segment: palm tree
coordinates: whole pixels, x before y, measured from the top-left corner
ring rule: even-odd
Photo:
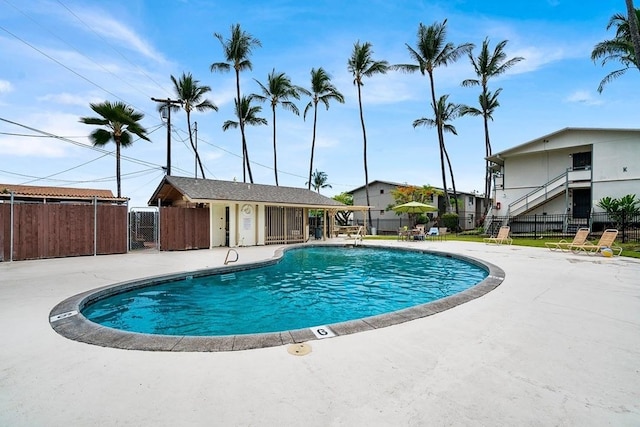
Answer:
[[[625,0],[629,25],[630,34],[635,56],[636,58],[640,58],[640,33],[638,27],[638,21],[640,21],[640,18],[638,18],[637,13],[632,0]]]
[[[252,96],[243,96],[239,105],[237,101],[235,102],[236,110],[236,114],[239,119],[239,121],[228,120],[224,122],[222,128],[224,132],[231,128],[236,128],[240,126],[240,123],[253,126],[262,125],[267,125],[268,123],[266,119],[257,116],[257,114],[261,112],[262,108],[259,106],[252,106],[251,104],[253,99]],[[250,183],[253,183],[253,179],[249,161],[248,152],[245,141],[244,155],[246,158],[246,164],[248,171]]]
[[[211,110],[218,111],[218,107],[213,103],[207,99],[203,99],[204,94],[211,91],[210,87],[205,85],[200,86],[198,80],[193,79],[191,73],[185,74],[184,71],[178,81],[172,74],[171,77],[177,97],[181,102],[182,107],[185,111],[187,116],[188,131],[190,139],[191,146],[194,151],[197,162],[201,171],[203,180],[205,175],[202,163],[198,152],[193,140],[193,136],[190,118],[191,111],[195,109],[200,112]],[[178,109],[178,106],[172,105],[171,107]]]
[[[467,79],[462,82],[462,86],[481,86],[481,93],[479,97],[480,109],[464,106],[461,111],[461,115],[482,116],[484,124],[485,146],[485,158],[491,156],[492,151],[489,133],[488,121],[493,119],[492,114],[499,105],[497,98],[501,91],[501,88],[492,93],[488,90],[488,80],[502,74],[524,59],[523,57],[515,57],[507,60],[507,56],[504,49],[508,41],[504,40],[498,43],[491,54],[489,47],[489,40],[485,39],[478,57],[474,57],[472,52],[469,53],[469,57],[477,77],[477,79]],[[489,200],[491,189],[491,180],[492,176],[489,166],[489,161],[485,159],[485,180],[484,199],[485,207],[489,207]]]
[[[306,90],[303,92],[312,98],[305,108],[303,116],[306,120],[307,113],[313,106],[314,110],[314,117],[312,142],[308,185],[309,190],[311,186],[314,153],[316,136],[317,114],[317,108],[319,103],[323,103],[328,111],[330,101],[335,100],[344,104],[344,97],[331,82],[330,75],[321,67],[316,70],[314,67],[311,71],[311,91]]]
[[[224,72],[228,72],[233,66],[236,76],[236,112],[239,112],[237,106],[241,99],[240,90],[240,72],[246,70],[252,70],[252,64],[248,58],[255,47],[261,47],[261,42],[256,38],[247,33],[240,28],[240,24],[231,25],[231,37],[227,40],[219,33],[214,33],[214,37],[218,39],[222,45],[226,62],[219,62],[211,64],[210,68],[211,72],[217,71]],[[239,125],[241,133],[243,157],[243,181],[246,182],[246,169],[250,168],[247,152],[246,139],[244,129],[244,122],[243,118],[239,116]]]
[[[310,182],[311,186],[320,194],[320,189],[327,188],[332,188],[332,186],[327,183],[328,179],[328,175],[325,172],[319,171],[316,169],[312,175],[312,181]]]
[[[406,44],[410,55],[418,64],[401,64],[393,67],[406,72],[411,72],[420,71],[422,75],[429,75],[431,95],[432,100],[431,104],[434,110],[434,116],[437,122],[436,125],[438,136],[443,187],[444,191],[447,192],[447,184],[445,170],[445,151],[443,131],[443,125],[439,121],[439,115],[436,109],[437,105],[433,73],[434,69],[440,66],[446,66],[458,60],[462,55],[467,54],[473,49],[474,45],[470,43],[466,43],[456,46],[450,42],[446,42],[446,25],[447,21],[446,19],[441,23],[435,23],[427,27],[420,23],[417,34],[417,43],[415,49]],[[446,197],[446,204],[447,210],[451,208],[450,199]]]
[[[601,93],[607,83],[623,75],[629,69],[633,67],[640,68],[633,44],[631,26],[626,16],[619,14],[615,14],[611,18],[607,26],[607,30],[615,26],[616,28],[616,35],[613,39],[603,41],[595,45],[591,54],[591,58],[594,62],[601,60],[602,66],[611,61],[619,61],[624,67],[611,72],[603,78],[598,87],[598,92]],[[640,21],[640,9],[635,9],[636,19]]]
[[[266,86],[254,78],[262,90],[262,95],[257,94],[253,94],[252,97],[262,102],[269,100],[272,108],[274,165],[275,181],[277,187],[278,185],[277,160],[276,137],[276,107],[280,104],[284,110],[288,110],[299,116],[299,111],[296,105],[288,99],[292,98],[300,99],[301,88],[292,84],[290,78],[284,73],[276,73],[274,68],[268,77]]]
[[[365,190],[367,203],[368,207],[370,204],[368,180],[367,149],[367,141],[365,124],[363,114],[361,91],[361,87],[364,85],[363,81],[363,77],[370,77],[376,74],[385,74],[389,69],[389,65],[387,61],[376,61],[371,58],[373,53],[371,43],[367,42],[361,45],[359,41],[354,44],[352,54],[348,61],[348,69],[352,74],[354,78],[353,83],[357,86],[360,118],[363,135],[363,148],[365,181]],[[372,224],[371,210],[368,210],[369,224]]]
[[[147,130],[138,123],[144,116],[144,114],[137,112],[131,107],[121,102],[112,103],[108,101],[101,103],[91,103],[90,107],[100,117],[84,117],[80,118],[80,122],[90,125],[94,125],[106,127],[107,129],[101,128],[94,130],[89,137],[94,146],[103,146],[113,140],[116,145],[116,165],[117,197],[121,198],[121,180],[120,151],[121,147],[128,147],[134,142],[133,135],[148,141]]]
[[[427,118],[422,118],[418,119],[413,122],[413,127],[422,126],[434,127],[439,125],[442,126],[443,132],[448,132],[457,135],[457,132],[454,126],[448,122],[460,116],[463,108],[463,105],[448,102],[448,95],[444,95],[440,97],[436,106],[434,106],[435,115],[435,119]],[[459,209],[457,201],[457,193],[452,165],[446,147],[443,142],[442,146],[448,166],[451,178],[454,196],[456,213],[459,214]],[[449,199],[447,190],[445,188],[445,199]]]

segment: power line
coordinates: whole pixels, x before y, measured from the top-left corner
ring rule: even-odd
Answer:
[[[139,86],[135,86],[131,84],[126,81],[120,76],[115,74],[108,69],[100,63],[97,62],[80,51],[72,45],[67,42],[37,21],[26,13],[7,1],[7,0],[4,1],[7,3],[23,15],[42,28],[46,31],[51,35],[65,44],[82,56],[109,74],[128,86],[137,91],[143,95],[147,95],[140,90]]]
[[[164,87],[157,82],[150,76],[139,66],[130,61],[124,54],[110,44],[110,43],[83,20],[74,13],[69,7],[64,4],[59,0],[56,1],[63,7],[80,22],[83,24],[92,32],[98,37],[115,52],[118,54],[126,61],[137,69],[147,78],[162,90],[168,93]]]
[[[0,117],[0,121],[6,122],[50,137],[56,139],[87,149],[88,149],[105,154],[113,155],[113,152],[79,142],[44,131]],[[164,166],[141,160],[124,155],[121,154],[121,159],[144,166],[162,169]],[[184,173],[189,173],[185,170],[179,168],[180,171]],[[160,128],[159,126],[154,131]]]
[[[80,74],[51,56],[34,46],[2,26],[0,26],[0,30],[1,29],[10,35],[31,48],[49,59],[82,79],[87,82],[105,92],[126,103],[126,101],[117,95],[104,88],[86,77]]]

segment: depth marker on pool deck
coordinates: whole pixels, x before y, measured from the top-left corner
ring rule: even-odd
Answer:
[[[328,326],[324,325],[322,326],[318,326],[311,328],[310,328],[314,335],[319,339],[334,337],[335,337],[335,334]]]
[[[73,316],[78,314],[78,311],[74,310],[72,311],[71,311],[63,313],[53,316],[50,317],[50,323],[66,318]]]

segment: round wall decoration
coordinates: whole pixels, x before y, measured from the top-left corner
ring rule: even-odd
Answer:
[[[252,206],[248,204],[244,204],[242,207],[242,212],[246,214],[247,215],[251,215],[252,213]]]

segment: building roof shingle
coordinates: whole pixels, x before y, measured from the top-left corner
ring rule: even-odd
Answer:
[[[221,201],[254,202],[271,204],[321,206],[327,207],[332,206],[339,207],[345,205],[339,202],[313,191],[303,188],[289,187],[216,180],[191,178],[174,176],[165,176],[149,201],[149,205],[156,204],[158,198],[167,202],[172,202],[171,187],[192,201]]]

